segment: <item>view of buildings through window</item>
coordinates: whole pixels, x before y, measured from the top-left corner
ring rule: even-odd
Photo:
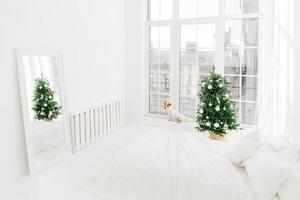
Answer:
[[[215,68],[217,72],[223,73],[230,88],[231,92],[231,99],[238,111],[240,123],[246,125],[255,125],[257,121],[258,81],[259,61],[259,4],[258,0],[213,0],[209,1],[199,0],[150,0],[147,27],[150,35],[147,39],[149,56],[148,61],[149,76],[148,81],[149,89],[147,97],[148,99],[148,114],[155,116],[162,116],[166,114],[163,108],[164,101],[169,100],[174,104],[175,108],[188,117],[194,118],[199,101],[198,95],[201,88],[201,80],[206,76]],[[223,30],[222,32],[216,30]]]

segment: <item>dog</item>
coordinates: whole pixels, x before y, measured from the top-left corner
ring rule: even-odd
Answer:
[[[169,121],[174,122],[180,123],[184,122],[185,118],[183,115],[173,109],[172,104],[170,102],[166,101],[165,103],[164,101],[164,109],[167,110],[169,117]]]

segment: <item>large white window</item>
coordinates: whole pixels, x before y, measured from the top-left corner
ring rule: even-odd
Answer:
[[[147,49],[147,115],[155,117],[163,117],[167,115],[163,108],[164,101],[168,100],[172,102],[175,108],[185,115],[194,118],[199,101],[198,95],[201,88],[201,81],[214,67],[216,71],[224,75],[228,83],[231,90],[231,98],[238,111],[240,123],[243,125],[256,125],[257,121],[258,99],[258,91],[260,51],[260,25],[259,0],[149,0],[148,5],[148,17],[146,25],[147,31],[146,39]]]

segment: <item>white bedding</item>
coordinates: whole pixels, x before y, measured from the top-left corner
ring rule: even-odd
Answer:
[[[154,130],[144,132],[132,137],[131,141],[105,156],[102,156],[98,164],[91,170],[96,172],[91,179],[92,183],[92,188],[90,192],[94,199],[105,200],[207,200],[250,200],[254,199],[252,191],[243,179],[239,172],[228,159],[211,145],[206,138],[199,134],[159,131],[159,129],[152,129]]]

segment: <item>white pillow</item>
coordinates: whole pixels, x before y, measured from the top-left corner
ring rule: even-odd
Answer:
[[[300,161],[300,151],[298,147],[294,146],[290,146],[278,152],[278,155],[281,160],[285,162],[292,163],[296,163]]]
[[[263,145],[256,151],[254,156],[249,159],[245,161],[245,167],[251,183],[256,193],[260,200],[270,200],[274,198],[280,189],[282,184],[287,180],[293,168],[292,166],[281,161],[272,149],[268,145]]]
[[[228,152],[227,154],[229,159],[237,166],[240,167],[244,167],[244,161],[253,155],[259,146],[260,145],[258,133],[255,131],[256,132],[247,133],[247,135],[239,140]]]
[[[297,171],[296,169],[295,171],[283,185],[279,193],[280,200],[299,200],[300,198],[300,167]]]
[[[280,137],[277,137],[275,136],[271,138],[266,139],[268,140],[263,140],[262,144],[263,143],[268,145],[276,152],[277,152],[281,151],[285,149],[290,145],[284,138]]]

